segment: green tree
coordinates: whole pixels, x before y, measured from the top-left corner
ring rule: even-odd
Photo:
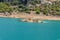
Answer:
[[[36,9],[35,7],[36,14],[40,14],[40,12],[41,12],[39,7],[37,7]]]
[[[0,12],[12,12],[13,10],[13,8],[12,7],[7,5],[4,3],[0,3]]]

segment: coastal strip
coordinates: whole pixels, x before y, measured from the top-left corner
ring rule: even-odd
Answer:
[[[8,16],[4,15],[0,15],[0,17],[2,17],[7,18],[5,17],[12,18],[24,18],[28,19],[28,18],[32,19],[36,19],[47,20],[60,20],[60,17],[54,16],[44,16],[36,15],[32,15],[28,14],[30,15],[25,14],[25,15],[20,14],[16,14],[14,15],[10,15]]]

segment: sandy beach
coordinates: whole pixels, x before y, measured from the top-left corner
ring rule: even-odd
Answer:
[[[52,16],[46,16],[34,15],[20,15],[19,18],[32,18],[37,19],[48,20],[60,20],[60,17]]]
[[[38,15],[26,14],[15,14],[7,16],[3,15],[0,15],[0,17],[4,17],[15,18],[29,18],[34,19],[32,18],[37,19],[48,20],[60,20],[60,17],[54,16],[47,16],[43,15],[45,16]]]

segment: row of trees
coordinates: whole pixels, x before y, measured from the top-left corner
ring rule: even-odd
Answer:
[[[20,4],[16,5],[19,7],[15,8],[10,6],[12,6],[11,3],[0,3],[0,12],[9,12],[10,13],[14,11],[15,10],[20,11],[18,12],[23,12],[30,13],[30,11],[35,11],[37,15],[38,14],[43,13],[43,14],[48,15],[60,15],[60,1],[52,2],[52,6],[51,4],[39,4],[41,2],[38,0],[32,0],[30,4],[28,5],[32,4],[30,5],[34,5],[34,7],[36,7],[31,10],[28,6],[27,4],[27,6],[22,4]],[[37,3],[38,4],[40,5],[38,6],[36,6]],[[14,1],[17,2],[18,3],[18,1]]]
[[[49,15],[47,14],[56,15],[60,15],[60,1],[55,1],[57,2],[53,2],[52,5],[43,4],[45,5],[41,6],[39,7],[42,7],[41,10],[43,13]],[[44,9],[43,10],[43,8],[44,8]]]
[[[9,5],[11,4],[5,3],[0,3],[0,12],[12,12],[13,10],[13,8]]]
[[[50,3],[53,3],[51,4],[42,4],[36,3],[35,6],[34,12],[35,10],[37,14],[44,13],[42,14],[49,15],[60,15],[60,1],[55,1]],[[36,6],[36,4],[39,4],[39,6]]]

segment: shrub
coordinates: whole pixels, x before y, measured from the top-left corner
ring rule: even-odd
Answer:
[[[8,4],[2,3],[0,3],[0,12],[12,12],[13,10],[13,8],[12,7],[7,5]]]

